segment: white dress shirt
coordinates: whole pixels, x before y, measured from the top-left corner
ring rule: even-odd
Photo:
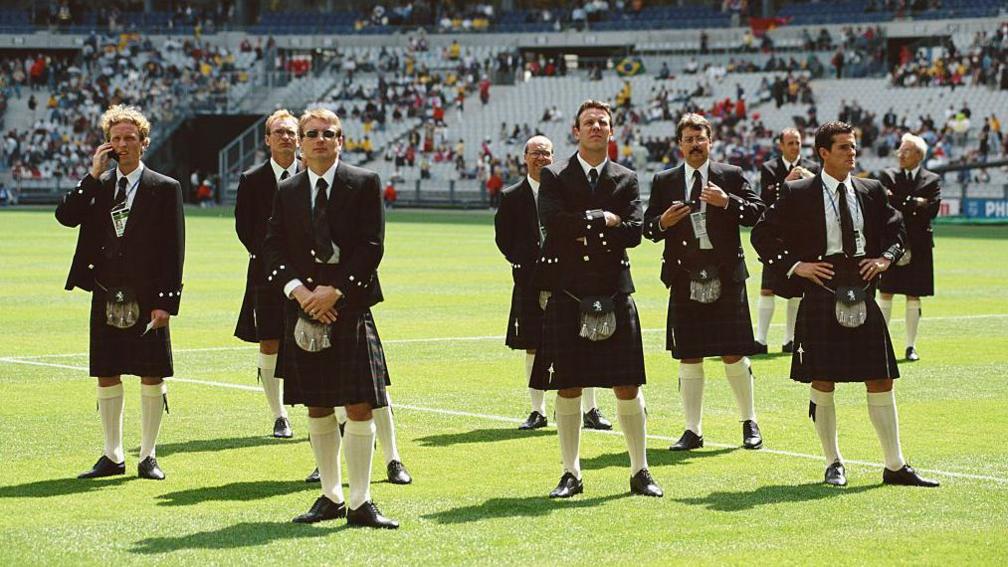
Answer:
[[[126,188],[126,208],[131,209],[137,191],[140,178],[145,167],[144,163],[140,160],[138,167],[126,176],[117,166],[116,171],[116,184],[113,193],[113,200],[118,188],[119,180],[124,177],[127,179]]]
[[[683,198],[684,202],[690,200],[690,195],[693,185],[694,172],[698,170],[701,174],[701,190],[707,186],[709,177],[709,159],[699,167],[695,169],[685,162],[684,163],[685,185],[685,190]],[[706,202],[701,201],[699,211],[705,213],[707,204]]]
[[[841,181],[835,179],[823,171],[821,176],[824,189],[823,194],[825,213],[826,239],[826,248],[825,255],[842,254],[843,250],[842,235],[840,225],[838,188]],[[855,235],[856,251],[854,256],[863,256],[865,240],[863,232],[864,217],[854,190],[849,173],[847,178],[841,182],[847,187],[845,195],[852,218]]]
[[[313,211],[316,197],[318,192],[317,185],[318,179],[323,179],[327,182],[326,193],[327,200],[331,195],[335,174],[339,161],[338,157],[333,165],[321,176],[318,175],[309,168],[308,174],[310,185],[310,198],[309,207]],[[299,278],[293,278],[285,285],[283,289],[285,296],[292,298],[293,291],[303,284]],[[331,263],[335,263],[334,259],[338,259],[338,248],[333,244],[335,253],[331,259]]]
[[[271,157],[270,160],[270,164],[274,173],[275,178],[278,184],[280,182],[283,172],[288,171],[289,177],[295,175],[297,172],[297,160],[292,161],[289,167],[285,168],[279,164]]]

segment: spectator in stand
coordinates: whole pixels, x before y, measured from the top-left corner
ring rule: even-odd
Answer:
[[[392,181],[389,181],[384,189],[383,194],[383,199],[384,205],[386,210],[390,210],[393,208],[394,204],[397,199],[397,192],[394,185]]]
[[[492,168],[490,175],[486,182],[486,186],[489,198],[490,206],[491,208],[495,209],[499,206],[500,200],[500,194],[504,184],[498,168]]]

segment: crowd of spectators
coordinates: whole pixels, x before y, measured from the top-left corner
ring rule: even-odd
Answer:
[[[969,46],[962,51],[951,41],[947,41],[939,48],[922,48],[913,53],[908,46],[901,47],[897,62],[890,75],[891,84],[898,87],[915,87],[946,86],[954,91],[957,87],[967,85],[985,85],[1002,90],[1008,90],[1008,22],[1004,22],[994,33],[978,32]]]

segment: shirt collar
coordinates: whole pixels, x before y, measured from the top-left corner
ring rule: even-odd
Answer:
[[[686,162],[684,162],[686,182],[688,186],[693,182],[694,171],[700,171],[701,175],[702,181],[706,181],[709,177],[709,166],[710,162],[708,158],[700,167],[695,169]]]
[[[333,165],[321,176],[327,183],[327,195],[329,194],[328,190],[332,188],[336,170],[339,164],[339,158],[337,158]],[[317,184],[317,181],[320,177],[309,168],[307,168],[310,185],[313,191]]]
[[[792,168],[798,165],[799,162],[801,158],[800,156],[797,157],[795,161],[791,162],[788,161],[785,157],[781,156],[781,160],[783,164],[786,168]]]
[[[832,193],[836,193],[840,183],[843,183],[847,187],[852,187],[851,178],[849,172],[844,180],[838,180],[827,174],[824,169],[821,174],[821,178],[823,183]]]
[[[540,183],[540,182],[533,179],[529,176],[527,175],[526,177],[527,181],[531,187],[533,192],[533,193],[537,193],[539,189]]]
[[[288,172],[290,177],[297,173],[297,160],[295,159],[288,168],[284,168],[279,164],[271,157],[270,160],[270,164],[274,173],[275,179],[279,182],[282,175],[284,171]]]
[[[910,170],[910,174],[912,178],[912,179],[916,180],[918,178],[921,167],[920,163],[914,169]]]
[[[608,157],[604,158],[604,159],[599,165],[595,166],[591,165],[581,157],[579,152],[575,154],[579,163],[581,166],[585,175],[586,179],[590,179],[589,170],[594,169],[598,171],[599,176],[601,176],[601,173],[608,161]]]
[[[116,183],[118,184],[119,180],[124,176],[127,180],[127,190],[131,189],[139,180],[145,168],[145,164],[140,160],[138,167],[129,174],[125,176],[117,166],[116,171]]]

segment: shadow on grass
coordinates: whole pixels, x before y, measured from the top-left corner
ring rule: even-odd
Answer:
[[[295,481],[275,481],[266,481],[236,482],[224,485],[208,487],[202,487],[163,494],[157,498],[159,506],[184,506],[216,501],[254,501],[275,496],[285,495],[307,491],[318,492],[319,488],[317,484]]]
[[[320,524],[319,526],[299,524],[288,522],[245,522],[219,529],[175,537],[153,537],[136,542],[129,552],[137,554],[158,554],[184,550],[207,549],[228,549],[266,545],[275,541],[297,539],[325,537],[348,528],[343,520]]]
[[[839,488],[827,486],[820,482],[797,485],[786,485],[762,486],[752,491],[726,492],[713,492],[705,497],[677,499],[676,501],[684,504],[702,506],[710,510],[722,512],[735,512],[752,510],[758,506],[774,504],[807,502],[855,494],[875,489],[881,485],[874,485],[849,488]]]
[[[594,507],[622,498],[630,497],[629,493],[586,498],[579,496],[569,499],[548,499],[546,491],[540,496],[501,498],[494,498],[477,505],[459,507],[423,516],[423,518],[433,520],[443,524],[452,524],[465,523],[497,518],[524,517],[536,517],[545,516],[559,510]]]
[[[271,436],[264,435],[260,436],[237,437],[213,439],[204,439],[173,443],[157,444],[157,456],[161,457],[177,453],[188,453],[215,452],[219,451],[271,445],[276,445],[280,446],[306,442],[308,437],[302,437],[294,440],[278,439]],[[130,452],[135,455],[139,455],[139,448],[135,448]]]
[[[661,448],[656,448],[647,450],[647,458],[649,469],[659,466],[683,464],[687,461],[720,456],[734,452],[738,448],[722,448],[711,450],[678,451],[676,452]],[[626,451],[609,453],[587,458],[581,458],[581,466],[583,470],[594,470],[612,467],[624,467],[629,468],[629,457]]]
[[[416,439],[421,446],[439,447],[459,444],[493,442],[544,436],[555,436],[555,430],[550,429],[546,430],[540,429],[525,431],[512,427],[507,429],[501,428],[491,428],[477,429],[465,432],[433,435]]]
[[[132,476],[121,475],[120,476],[97,479],[87,479],[67,478],[46,480],[18,485],[6,486],[0,486],[0,498],[36,498],[82,494],[114,486],[118,486],[136,479]]]

